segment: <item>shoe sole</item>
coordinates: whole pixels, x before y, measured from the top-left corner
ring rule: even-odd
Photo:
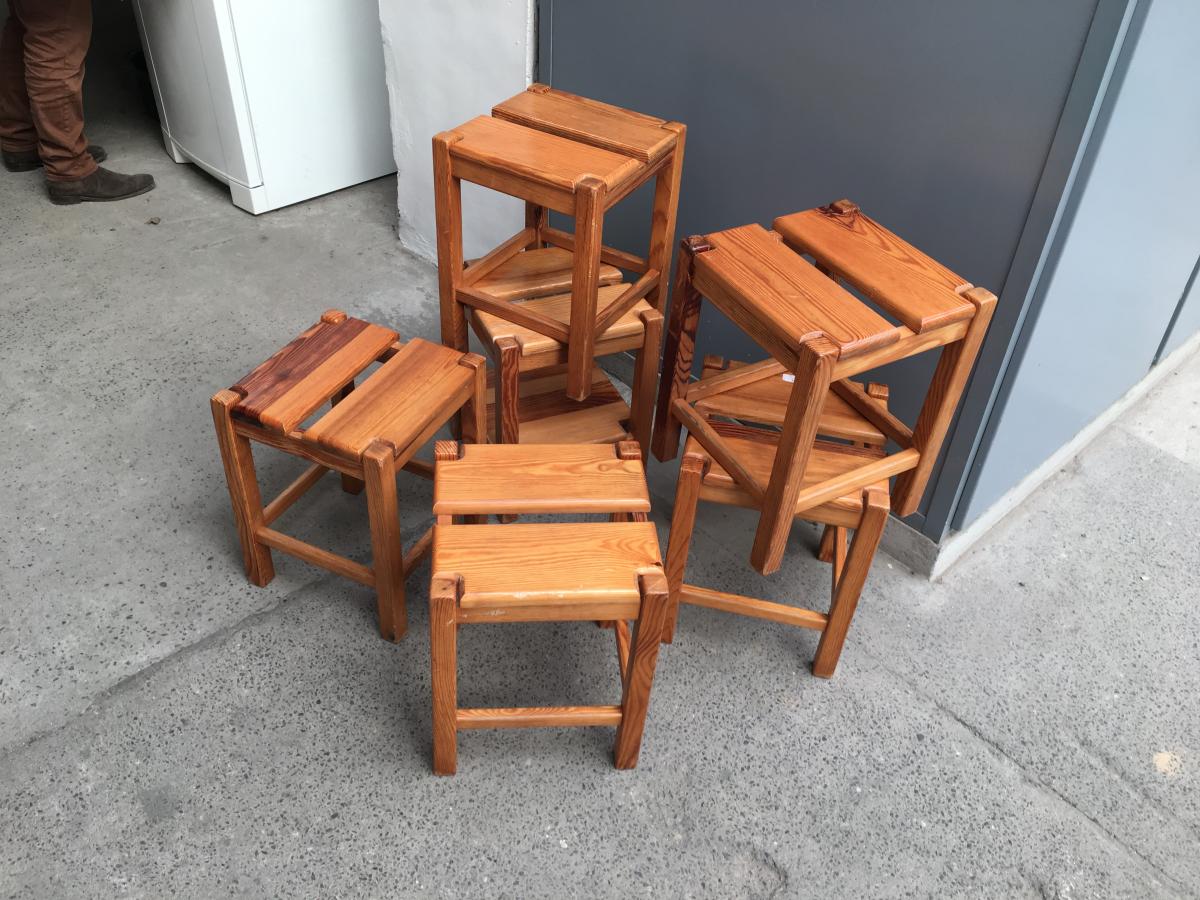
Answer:
[[[114,202],[132,198],[147,193],[155,188],[157,184],[153,183],[144,188],[127,194],[109,197],[89,196],[85,195],[60,197],[50,194],[49,199],[54,205],[74,205],[85,202]]]

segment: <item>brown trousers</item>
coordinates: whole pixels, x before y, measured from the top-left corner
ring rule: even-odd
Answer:
[[[92,20],[91,0],[8,0],[9,16],[0,36],[0,148],[10,151],[27,151],[36,149],[44,165],[47,180],[75,180],[93,173],[97,165],[87,152],[83,126],[82,89],[85,57],[91,40]]]

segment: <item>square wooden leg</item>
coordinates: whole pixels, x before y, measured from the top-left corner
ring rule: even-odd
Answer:
[[[663,630],[663,642],[671,644],[677,623],[680,601],[680,593],[683,584],[697,510],[700,488],[707,462],[705,458],[692,454],[686,454],[682,461],[677,480],[677,487],[664,567],[669,589],[669,605],[666,623]]]
[[[660,379],[652,447],[655,457],[662,462],[674,458],[678,451],[681,426],[671,413],[674,400],[684,397],[690,379],[702,298],[691,283],[694,254],[711,248],[701,238],[691,237],[682,242],[677,267],[662,358],[662,374]]]
[[[890,508],[887,495],[880,491],[868,490],[863,493],[864,509],[861,523],[856,531],[835,586],[827,624],[822,633],[813,665],[814,676],[830,678],[836,669],[848,630],[886,524]],[[835,546],[835,571],[839,553]]]
[[[436,576],[432,580],[430,594],[430,630],[432,701],[433,768],[437,775],[452,775],[456,773],[457,757],[457,632],[456,613],[458,598],[458,579]]]
[[[631,432],[641,448],[641,457],[644,461],[647,457],[652,439],[652,430],[655,395],[655,382],[658,372],[663,323],[663,316],[656,308],[639,314],[644,328],[643,343],[637,354],[635,373],[632,389],[631,418]]]
[[[211,405],[218,441],[235,520],[243,553],[245,570],[249,581],[258,586],[264,586],[272,580],[275,573],[270,549],[254,537],[263,523],[263,508],[249,440],[235,431],[232,419],[232,411],[241,398],[234,391],[222,390],[212,398]]]
[[[594,357],[597,306],[606,184],[595,176],[585,176],[575,186],[575,226],[568,348],[567,396],[576,400],[585,400],[590,395]]]
[[[510,337],[501,337],[495,342],[494,425],[495,442],[503,444],[519,444],[520,417],[519,419],[520,346],[516,340]]]
[[[377,440],[363,453],[363,469],[366,488],[372,547],[372,567],[377,595],[380,634],[386,639],[395,641],[402,637],[407,627],[403,557],[400,534],[394,449],[390,443]]]
[[[473,370],[474,377],[471,396],[461,409],[459,414],[462,420],[461,430],[463,439],[470,443],[487,443],[486,360],[474,353],[465,355],[459,364]]]
[[[669,596],[666,579],[660,570],[642,573],[640,577],[642,599],[639,617],[635,626],[623,690],[621,723],[618,727],[614,748],[614,763],[617,769],[632,769],[637,764],[660,643],[666,621]]]
[[[341,473],[341,485],[344,492],[357,495],[362,492],[364,485],[363,481],[345,473]],[[349,396],[356,386],[352,380],[340,391],[332,398],[331,406],[335,406],[342,400]]]

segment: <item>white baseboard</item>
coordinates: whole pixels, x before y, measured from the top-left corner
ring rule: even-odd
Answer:
[[[1048,479],[1074,458],[1126,411],[1140,400],[1189,357],[1200,350],[1200,331],[1155,366],[1126,393],[961,531],[952,533],[937,545],[933,559],[928,568],[913,566],[916,571],[927,572],[931,580],[942,575],[996,525],[1033,493]],[[894,521],[889,526],[889,533],[897,523],[915,534],[915,530]],[[912,566],[911,562],[898,554],[898,559]]]

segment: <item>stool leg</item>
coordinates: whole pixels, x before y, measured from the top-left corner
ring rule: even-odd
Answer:
[[[666,624],[663,631],[663,642],[672,643],[678,617],[681,590],[685,573],[695,521],[701,483],[707,463],[706,458],[690,453],[684,455],[679,472],[665,563],[665,570],[669,591],[669,606]]]
[[[430,636],[431,658],[433,763],[434,772],[439,775],[452,775],[456,773],[457,753],[457,731],[456,722],[457,704],[456,661],[458,578],[436,576],[432,579],[430,593]]]
[[[642,347],[638,351],[634,381],[632,386],[631,431],[641,448],[641,459],[646,460],[652,439],[652,428],[656,378],[658,373],[663,322],[662,314],[655,309],[639,314],[645,331]]]
[[[567,372],[567,397],[581,401],[587,399],[591,390],[595,340],[597,304],[606,184],[596,176],[584,176],[574,185],[575,223]]]
[[[834,541],[836,540],[836,533],[837,526],[827,524],[824,527],[816,555],[819,560],[823,562],[829,563],[833,562]]]
[[[701,297],[692,284],[692,272],[695,254],[712,248],[701,237],[689,237],[681,243],[672,295],[665,342],[662,354],[662,375],[659,383],[657,408],[652,446],[655,457],[661,461],[674,458],[678,451],[681,425],[671,414],[673,401],[684,396],[690,378],[700,311]]]
[[[236,525],[243,553],[245,570],[249,580],[257,586],[264,586],[272,580],[275,574],[270,548],[255,539],[256,530],[263,524],[263,510],[260,490],[257,482],[251,446],[248,439],[236,433],[232,419],[232,409],[241,399],[239,395],[224,389],[212,398],[211,407]]]
[[[494,430],[496,442],[502,444],[519,444],[519,376],[520,346],[516,340],[510,337],[501,337],[495,343],[496,372],[494,398]]]
[[[385,639],[396,641],[405,633],[407,626],[403,561],[398,510],[394,449],[390,443],[376,439],[363,454],[363,470],[367,496],[372,548],[372,568],[374,573],[380,632]]]
[[[801,344],[794,384],[789,399],[774,464],[764,497],[751,555],[751,563],[763,575],[771,574],[779,568],[793,520],[806,466],[817,432],[820,414],[827,394],[838,349],[828,338],[820,337]]]
[[[362,492],[364,485],[363,481],[345,473],[341,473],[341,484],[344,492],[357,495]],[[335,406],[340,402],[348,397],[355,387],[353,379],[333,397],[331,401],[331,406]]]
[[[462,437],[467,443],[488,443],[486,423],[487,410],[486,399],[486,360],[477,354],[468,353],[460,361],[460,365],[472,369],[474,377],[471,396],[458,412],[462,420],[461,427]]]
[[[663,126],[677,134],[677,142],[670,163],[656,176],[651,225],[651,239],[647,258],[649,267],[660,272],[659,283],[648,292],[646,300],[660,311],[664,310],[670,266],[670,251],[674,238],[686,132],[685,125],[672,122]]]
[[[856,532],[834,591],[828,621],[820,639],[813,665],[813,674],[827,679],[834,674],[848,630],[886,523],[890,509],[887,495],[881,491],[868,490],[863,493],[864,511],[860,524]]]
[[[621,722],[618,727],[614,748],[614,765],[620,769],[632,769],[637,764],[658,653],[666,620],[669,595],[666,579],[660,569],[641,574],[639,579],[642,597],[640,612],[635,627],[629,654],[629,662],[623,688]]]

